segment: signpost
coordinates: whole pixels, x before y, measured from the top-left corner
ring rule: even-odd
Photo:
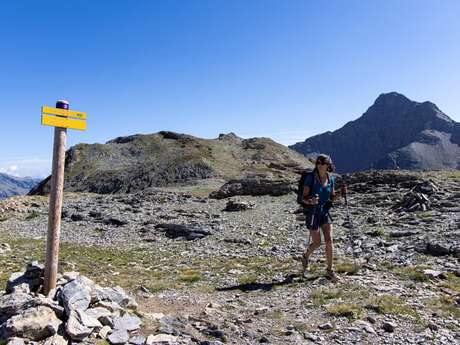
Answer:
[[[69,103],[64,100],[58,100],[55,108],[44,106],[42,108],[41,124],[55,127],[54,134],[53,157],[50,196],[46,257],[45,261],[44,294],[47,295],[51,289],[56,288],[56,279],[58,267],[59,246],[61,221],[61,214],[63,197],[65,150],[67,132],[67,128],[82,130],[86,130],[86,113],[69,110]]]

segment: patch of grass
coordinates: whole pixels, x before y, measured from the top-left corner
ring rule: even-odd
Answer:
[[[300,333],[309,332],[313,330],[313,327],[311,323],[301,322],[294,322],[293,325],[295,329],[296,330]]]
[[[434,214],[434,212],[430,210],[426,211],[420,211],[415,213],[416,216],[422,219],[428,218],[432,218]]]
[[[384,295],[375,296],[368,300],[366,307],[375,311],[380,314],[384,314],[385,315],[389,314],[394,315],[409,315],[414,317],[418,317],[418,313],[414,309],[408,305],[400,298],[392,295],[388,295],[384,294]]]
[[[189,270],[185,270],[180,273],[179,278],[181,281],[191,283],[196,282],[202,279],[202,275],[200,271],[195,269],[187,269]]]
[[[455,300],[451,297],[444,294],[443,296],[425,301],[426,306],[432,310],[438,313],[444,317],[453,317],[460,320],[460,308],[456,304]]]
[[[350,275],[356,274],[359,270],[359,265],[356,265],[352,262],[339,262],[335,264],[335,269],[337,273],[346,273]]]
[[[171,271],[170,267],[164,267],[160,260],[165,259],[168,253],[157,253],[139,248],[123,250],[118,248],[109,247],[87,246],[65,243],[61,243],[59,256],[60,266],[59,270],[68,269],[63,264],[71,262],[76,266],[70,270],[75,270],[104,286],[109,285],[119,285],[126,289],[134,289],[142,285],[149,287],[156,286],[161,289],[178,283],[176,274]],[[16,256],[0,257],[0,262],[2,269],[0,276],[0,286],[4,286],[10,274],[14,272],[23,271],[27,263],[34,260],[44,263],[45,247],[45,240],[36,240],[29,238],[10,237],[1,233],[0,242],[7,242]]]
[[[239,285],[243,285],[252,283],[257,282],[258,278],[258,275],[254,274],[250,273],[252,274],[247,274],[240,276],[237,278],[237,282]]]
[[[35,218],[39,217],[40,214],[38,212],[34,211],[33,212],[29,214],[24,218],[27,220],[35,219]]]
[[[421,266],[411,266],[407,267],[395,268],[393,271],[396,275],[404,279],[409,279],[418,282],[426,282],[430,280],[428,276],[423,273],[423,270],[429,268],[429,266],[419,265]]]
[[[379,228],[375,228],[367,232],[367,234],[373,237],[383,237],[385,235],[385,231],[384,231],[383,227],[377,227]]]
[[[379,263],[381,264],[379,264],[382,269],[388,270],[392,270],[397,266],[395,265],[391,262],[386,260],[383,261]]]
[[[174,288],[176,285],[172,282],[171,282],[160,280],[161,281],[156,281],[145,285],[148,290],[152,293],[154,293],[162,291],[170,288]]]
[[[319,306],[323,305],[327,303],[331,300],[339,298],[343,296],[343,291],[340,289],[321,287],[312,291],[310,295],[313,304],[317,306]]]
[[[444,274],[446,278],[447,279],[440,284],[441,286],[457,292],[460,292],[460,277],[459,277],[452,273],[449,272]]]
[[[327,306],[326,309],[329,314],[335,316],[347,317],[353,319],[355,319],[359,317],[363,312],[363,308],[357,304],[353,303],[338,303],[340,304],[335,304]]]
[[[95,345],[110,345],[110,343],[106,340],[96,339],[95,341]]]

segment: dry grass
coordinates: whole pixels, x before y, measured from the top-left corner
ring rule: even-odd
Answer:
[[[359,317],[363,312],[363,308],[359,305],[355,303],[341,303],[337,304],[333,304],[326,307],[327,312],[331,315],[352,318],[354,319]]]
[[[430,299],[425,301],[425,305],[430,309],[436,312],[444,317],[452,317],[460,320],[460,309],[453,298],[450,296],[444,295],[437,298]]]

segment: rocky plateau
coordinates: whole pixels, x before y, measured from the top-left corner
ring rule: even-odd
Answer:
[[[82,313],[71,313],[63,297],[51,301],[55,308],[26,302],[47,299],[32,287],[11,288],[11,279],[20,276],[33,260],[43,263],[47,226],[48,196],[14,196],[0,202],[0,284],[6,288],[0,303],[3,330],[3,338],[10,344],[65,344],[80,341],[99,344],[120,343],[118,336],[127,343],[138,344],[352,344],[454,344],[460,342],[460,176],[458,171],[411,172],[407,171],[369,171],[337,176],[337,185],[346,182],[349,188],[347,203],[338,200],[332,211],[334,222],[335,266],[341,281],[334,283],[324,277],[324,246],[314,254],[309,275],[301,278],[298,258],[307,245],[309,238],[292,188],[274,194],[261,182],[255,190],[253,183],[234,183],[230,188],[225,180],[205,179],[188,186],[151,187],[125,194],[65,193],[61,239],[60,266],[62,290],[78,277],[68,273],[78,271],[81,280],[91,285],[90,291],[119,287],[136,300],[136,313],[126,310],[126,315],[134,317],[139,328],[121,335],[112,323],[108,330],[100,320],[94,320],[87,335],[79,340],[66,328],[71,314],[81,324],[87,310],[97,307],[93,299]],[[50,327],[37,336],[15,330],[10,325],[31,313],[47,315]],[[8,297],[20,293],[18,302],[7,304]]]

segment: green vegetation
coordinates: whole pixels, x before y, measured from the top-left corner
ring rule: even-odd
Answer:
[[[164,267],[160,260],[172,254],[168,253],[155,253],[142,249],[134,249],[124,250],[116,248],[105,248],[94,246],[85,246],[65,243],[61,243],[60,252],[60,271],[69,270],[76,270],[102,285],[118,285],[128,289],[135,289],[142,285],[154,292],[168,288],[184,288],[197,279],[194,275],[186,274],[182,277],[171,271],[169,267]],[[34,260],[44,263],[45,241],[26,238],[11,238],[0,234],[0,242],[8,242],[15,255],[0,257],[0,265],[2,265],[2,271],[0,275],[0,286],[4,286],[11,272],[23,271],[27,263]]]
[[[346,273],[351,275],[356,274],[359,270],[359,265],[355,265],[354,262],[339,262],[335,264],[335,268],[336,272],[341,273]]]
[[[460,277],[456,276],[455,274],[451,273],[447,272],[449,273],[444,273],[446,279],[444,280],[446,281],[442,281],[440,285],[443,287],[447,288],[456,292],[460,292]]]
[[[202,278],[201,272],[198,270],[193,269],[189,269],[181,272],[179,278],[182,281],[192,283],[201,280]]]
[[[460,320],[460,308],[456,304],[455,300],[451,296],[443,295],[443,296],[425,301],[425,305],[432,310],[444,317],[453,317]]]
[[[335,304],[327,306],[326,309],[329,314],[334,316],[338,316],[347,317],[353,319],[355,319],[359,317],[363,312],[363,308],[357,304],[353,303],[338,303],[340,304]]]
[[[367,234],[373,237],[384,237],[385,233],[383,227],[376,227],[378,228],[373,228],[373,229],[367,232]]]
[[[237,282],[239,285],[243,285],[252,283],[256,283],[258,280],[258,276],[255,274],[244,274],[246,275],[242,275],[237,278]]]
[[[333,288],[321,287],[316,289],[311,292],[310,296],[314,305],[319,306],[323,305],[327,303],[331,300],[341,298],[343,295],[343,290],[342,290],[338,288]]]
[[[25,219],[28,220],[34,219],[40,216],[40,214],[35,211],[33,211],[33,212],[28,215],[27,215]]]
[[[408,315],[416,317],[418,316],[418,313],[410,306],[406,304],[403,300],[398,297],[392,295],[388,295],[384,294],[386,295],[382,295],[371,297],[368,301],[366,307],[375,311],[381,314],[404,315]]]
[[[412,280],[416,282],[426,282],[430,280],[428,276],[423,273],[423,270],[431,268],[429,266],[421,265],[419,266],[411,266],[398,268],[394,268],[393,271],[397,276],[404,279],[408,279]]]

